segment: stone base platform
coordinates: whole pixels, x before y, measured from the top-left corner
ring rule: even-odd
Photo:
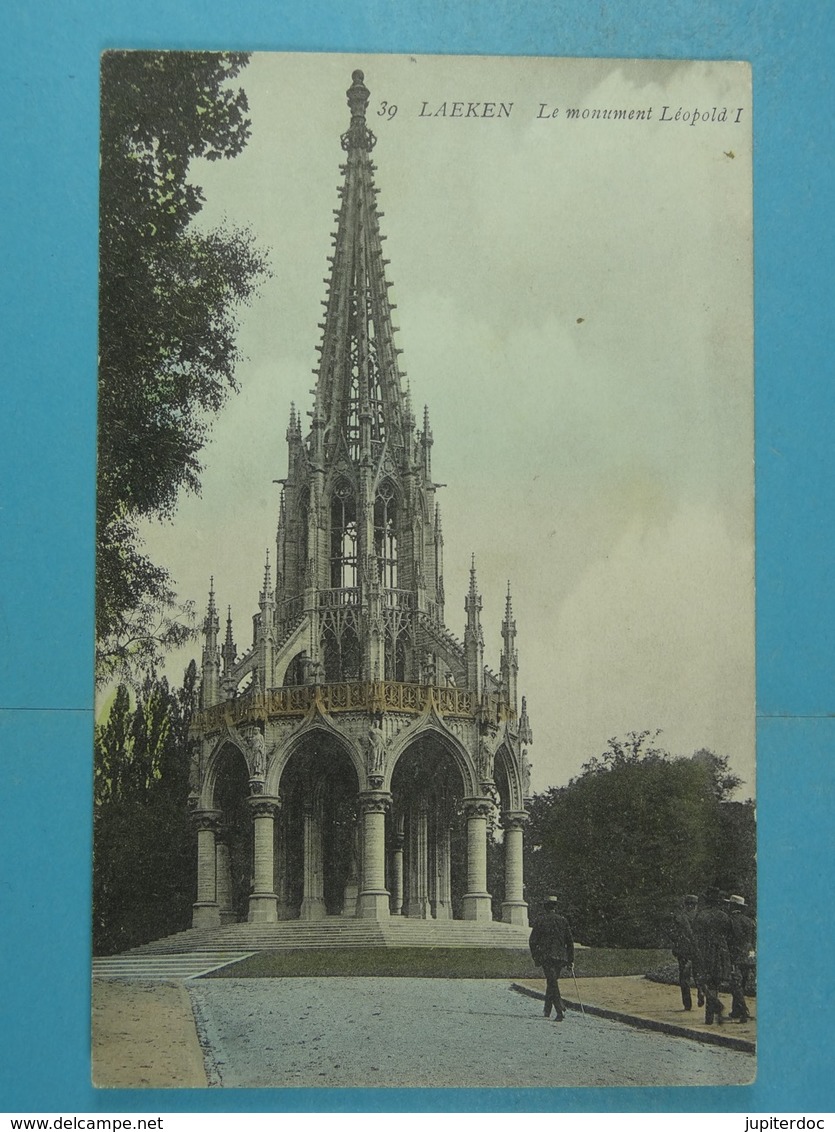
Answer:
[[[249,952],[286,949],[343,948],[450,947],[528,949],[529,928],[495,921],[423,920],[394,917],[384,921],[347,918],[334,916],[312,921],[293,920],[268,923],[236,923],[213,928],[194,928],[135,948],[125,954],[163,954],[229,951]]]

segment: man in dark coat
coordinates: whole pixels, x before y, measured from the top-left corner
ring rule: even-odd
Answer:
[[[728,942],[730,928],[728,915],[720,908],[720,892],[713,887],[705,892],[693,923],[693,929],[698,954],[699,974],[705,997],[705,1024],[721,1024],[725,1008],[719,997],[720,985],[730,978],[730,956]]]
[[[529,946],[534,963],[543,969],[546,980],[546,991],[544,1017],[549,1018],[553,1007],[556,1011],[556,1021],[562,1021],[565,1013],[558,982],[559,975],[564,967],[572,968],[574,959],[574,944],[568,921],[557,912],[558,899],[551,895],[543,903],[542,913],[535,923],[530,936]]]
[[[745,914],[746,908],[744,897],[737,895],[730,895],[726,905],[729,918],[729,947],[731,967],[730,981],[732,996],[732,1008],[729,1017],[741,1023],[748,1021],[750,1017],[745,998],[745,987],[748,975],[752,966],[755,943],[755,923]]]
[[[693,928],[699,897],[690,894],[683,897],[681,908],[671,914],[664,926],[674,956],[678,962],[679,974],[679,984],[683,1006],[686,1011],[692,1010],[691,981],[695,981],[699,988],[697,952]],[[698,1006],[703,1005],[704,999],[700,989]]]

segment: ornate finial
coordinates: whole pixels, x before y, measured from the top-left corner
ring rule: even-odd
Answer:
[[[512,609],[511,586],[509,579],[507,584],[506,605],[506,614],[508,621],[511,617],[512,613]]]
[[[210,583],[208,607],[209,613],[211,614],[216,612],[215,605],[214,580],[213,574],[210,578]]]
[[[269,592],[271,585],[270,556],[269,548],[267,548],[266,553],[264,581],[264,585],[263,587],[265,594]]]
[[[370,92],[364,83],[364,72],[358,69],[352,73],[352,84],[346,93],[347,99],[353,118],[359,118],[364,119],[370,96]]]
[[[351,124],[348,131],[341,138],[342,147],[345,151],[358,150],[370,151],[376,143],[376,138],[366,125],[365,116],[370,96],[370,92],[364,83],[364,73],[360,70],[355,70],[352,75],[352,85],[346,92],[348,104],[351,111]]]
[[[469,592],[471,598],[476,598],[478,594],[477,587],[476,570],[475,555],[473,551],[471,559]],[[480,609],[480,601],[478,606]]]

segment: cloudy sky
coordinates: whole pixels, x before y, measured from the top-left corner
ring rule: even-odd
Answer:
[[[705,746],[725,754],[745,781],[740,796],[754,794],[753,428],[750,74],[744,64],[342,55],[255,55],[241,77],[251,105],[252,138],[240,158],[193,169],[208,198],[201,223],[249,226],[270,256],[273,275],[241,320],[240,393],[222,410],[205,453],[202,496],[182,499],[174,524],[147,528],[148,551],[171,570],[181,596],[204,608],[211,573],[221,608],[231,603],[239,647],[249,642],[267,546],[274,546],[279,477],[286,475],[285,432],[290,403],[309,409],[342,156],[339,140],[349,121],[344,92],[358,66],[371,92],[368,123],[379,139],[374,154],[402,367],[409,376],[416,414],[428,403],[434,436],[433,473],[442,483],[448,628],[461,637],[471,552],[476,555],[488,665],[498,668],[505,589],[511,580],[521,675],[534,733],[533,788],[564,783],[615,734],[659,728],[666,748],[683,755]],[[466,117],[469,103],[513,103],[508,117]],[[645,118],[582,117],[582,110],[645,110]]]

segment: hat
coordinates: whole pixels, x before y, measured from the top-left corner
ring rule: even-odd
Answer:
[[[553,895],[543,898],[543,905],[547,906],[552,905],[556,905],[560,902],[557,897]]]
[[[728,905],[733,905],[737,907],[744,908],[746,904],[744,897],[740,895],[730,895],[727,900]]]
[[[689,904],[698,904],[698,896],[694,894],[686,894],[683,898],[683,902]]]

